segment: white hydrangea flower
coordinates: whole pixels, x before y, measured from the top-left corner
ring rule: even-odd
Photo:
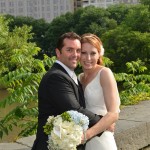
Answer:
[[[83,131],[87,130],[89,124],[89,120],[88,117],[76,111],[67,111],[67,112],[70,116],[72,120],[73,121],[67,121],[62,119],[61,115],[56,116],[56,117],[48,117],[50,118],[46,121],[52,121],[52,118],[53,118],[53,130],[52,130],[50,135],[49,136],[48,145],[48,149],[51,150],[76,150],[77,144],[78,146],[81,142],[81,137],[83,133]]]
[[[48,123],[52,123],[51,122],[54,117],[55,116],[49,116],[47,120]]]

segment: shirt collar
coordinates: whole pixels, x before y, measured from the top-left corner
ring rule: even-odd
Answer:
[[[73,77],[74,73],[75,72],[68,68],[68,67],[58,60],[56,60],[56,63],[60,64],[67,72],[71,78]]]

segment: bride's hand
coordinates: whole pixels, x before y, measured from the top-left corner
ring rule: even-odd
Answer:
[[[107,130],[111,132],[114,132],[115,130],[116,123],[113,123]]]
[[[87,132],[83,132],[81,139],[81,144],[85,144],[87,140],[86,133]]]
[[[81,144],[84,144],[84,134],[82,134],[81,140]]]

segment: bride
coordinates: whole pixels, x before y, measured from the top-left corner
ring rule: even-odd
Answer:
[[[86,102],[86,108],[96,114],[103,116],[101,120],[95,125],[91,128],[88,129],[85,134],[86,135],[86,139],[88,140],[86,144],[86,150],[117,150],[117,148],[113,133],[107,130],[105,130],[118,120],[119,115],[119,111],[120,99],[119,97],[117,85],[114,77],[112,71],[108,68],[103,66],[102,63],[102,58],[104,51],[101,40],[95,35],[93,34],[88,33],[81,36],[81,56],[80,61],[83,71],[84,72],[79,75],[79,79],[82,85],[84,90],[84,94]],[[103,133],[99,136],[95,136],[99,133]]]

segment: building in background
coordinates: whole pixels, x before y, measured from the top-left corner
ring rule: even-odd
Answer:
[[[67,12],[73,12],[74,10],[74,0],[0,0],[0,14],[9,14],[15,16],[27,16],[32,17],[36,19],[44,18],[46,21],[51,22],[53,19],[54,18],[61,15],[61,14],[65,14]]]
[[[86,7],[88,7],[86,6],[92,5],[96,7],[98,7],[107,8],[108,6],[113,4],[113,0],[83,0],[83,5],[81,6]]]
[[[101,7],[106,8],[111,5],[115,4],[124,3],[131,4],[135,4],[139,3],[139,0],[74,0],[75,7],[75,11],[78,7],[86,7],[90,5],[92,5],[96,7]]]
[[[132,4],[138,4],[140,0],[119,0],[119,3]]]
[[[138,0],[0,0],[0,14],[9,14],[15,16],[25,16],[32,17],[36,19],[44,18],[47,22],[51,22],[54,18],[61,15],[61,14],[65,14],[67,12],[74,12],[77,8],[82,7],[84,7],[92,5],[96,7],[101,7],[106,8],[110,5],[120,3],[137,4],[138,2]]]

